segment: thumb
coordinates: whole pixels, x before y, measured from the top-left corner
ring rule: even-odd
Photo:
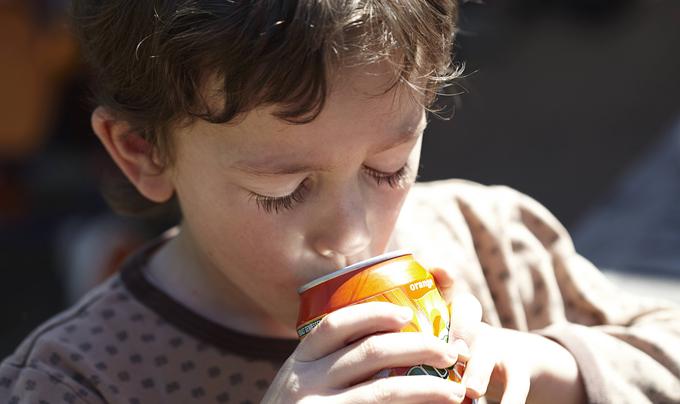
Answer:
[[[433,267],[427,269],[432,275],[439,290],[442,296],[447,303],[451,303],[454,295],[455,283],[456,283],[452,273],[448,270],[441,267]]]
[[[474,340],[477,334],[481,324],[482,314],[482,307],[480,302],[472,294],[466,293],[457,293],[453,295],[452,303],[450,307],[451,323],[449,334],[449,340],[452,342],[458,339],[462,339],[470,346]]]

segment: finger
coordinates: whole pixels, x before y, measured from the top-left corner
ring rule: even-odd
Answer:
[[[426,376],[395,376],[366,382],[346,390],[337,397],[339,402],[348,402],[362,404],[388,403],[392,404],[407,403],[461,403],[465,397],[465,387],[460,384],[436,377]]]
[[[481,323],[482,315],[482,308],[480,302],[472,295],[468,293],[458,293],[453,296],[453,300],[450,308],[451,312],[451,325],[449,335],[450,342],[457,339],[461,339],[471,346],[478,332]]]
[[[424,364],[440,369],[445,369],[455,364],[459,356],[458,345],[449,344],[433,336],[419,332],[401,332],[387,334],[373,335],[358,341],[322,359],[324,366],[328,368],[328,380],[333,380],[332,385],[336,388],[341,388],[367,380],[383,369],[414,366]]]
[[[440,267],[434,267],[427,269],[432,275],[436,283],[438,289],[445,302],[450,304],[452,300],[454,294],[455,286],[455,280],[452,273],[448,270]]]
[[[502,395],[501,404],[522,404],[526,402],[530,388],[530,378],[528,371],[524,371],[518,368],[513,368],[513,371],[507,372],[507,379],[504,391]]]
[[[482,396],[486,394],[489,382],[493,371],[498,360],[498,356],[496,353],[494,344],[486,342],[484,334],[481,333],[470,347],[470,359],[467,363],[462,382],[467,387],[469,396],[475,398]]]
[[[316,360],[336,351],[357,339],[373,334],[383,332],[397,332],[413,319],[413,312],[410,308],[384,302],[368,302],[343,308],[329,314],[300,342],[295,354],[295,360],[304,362]]]
[[[448,270],[444,268],[438,267],[427,268],[432,275],[438,287],[442,289],[449,289],[453,288],[455,284],[455,280],[452,273]]]

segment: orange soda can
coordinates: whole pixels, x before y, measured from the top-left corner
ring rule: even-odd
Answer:
[[[298,289],[301,301],[297,325],[298,336],[302,339],[319,323],[324,316],[336,310],[353,304],[376,301],[387,302],[411,308],[414,314],[410,323],[400,330],[403,332],[423,332],[430,333],[441,340],[448,342],[450,319],[449,307],[440,294],[431,274],[415,260],[411,252],[397,251],[378,256],[352,265],[309,282]],[[431,375],[460,383],[466,364],[460,360],[448,369],[439,369],[426,365],[418,365],[410,367],[387,369],[377,373],[376,378],[407,375]],[[472,402],[467,397],[465,402]]]

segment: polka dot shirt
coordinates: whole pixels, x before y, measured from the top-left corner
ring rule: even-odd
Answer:
[[[246,404],[259,402],[281,364],[295,349],[298,341],[248,336],[225,328],[193,313],[148,282],[141,269],[148,256],[146,250],[128,261],[121,272],[91,292],[74,307],[47,322],[26,339],[14,354],[3,362],[0,368],[0,402],[48,404],[67,403],[231,403]]]

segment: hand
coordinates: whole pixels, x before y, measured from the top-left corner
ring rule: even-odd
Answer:
[[[449,341],[463,340],[468,344],[470,355],[463,378],[463,383],[467,388],[467,396],[477,398],[485,395],[503,404],[526,403],[529,393],[531,377],[531,371],[528,367],[527,348],[520,332],[492,327],[485,323],[481,322],[482,312],[481,305],[475,297],[469,294],[455,294],[451,302],[451,325]]]
[[[338,310],[326,316],[301,342],[276,375],[262,402],[267,403],[317,402],[354,403],[459,403],[463,401],[466,390],[463,385],[435,377],[400,376],[372,379],[375,374],[383,369],[427,364],[439,368],[449,367],[457,361],[459,353],[457,346],[443,342],[433,336],[416,332],[399,332],[412,318],[413,313],[410,309],[388,303],[372,302],[351,306]]]
[[[482,322],[482,306],[475,297],[466,293],[455,293],[454,282],[446,270],[438,268],[431,270],[444,297],[450,304],[452,317],[449,341],[463,340],[469,345],[470,356],[463,379],[469,397],[476,398],[484,395],[503,404],[532,402],[579,403],[586,401],[584,390],[576,362],[570,352],[555,342],[537,334],[494,327]]]

